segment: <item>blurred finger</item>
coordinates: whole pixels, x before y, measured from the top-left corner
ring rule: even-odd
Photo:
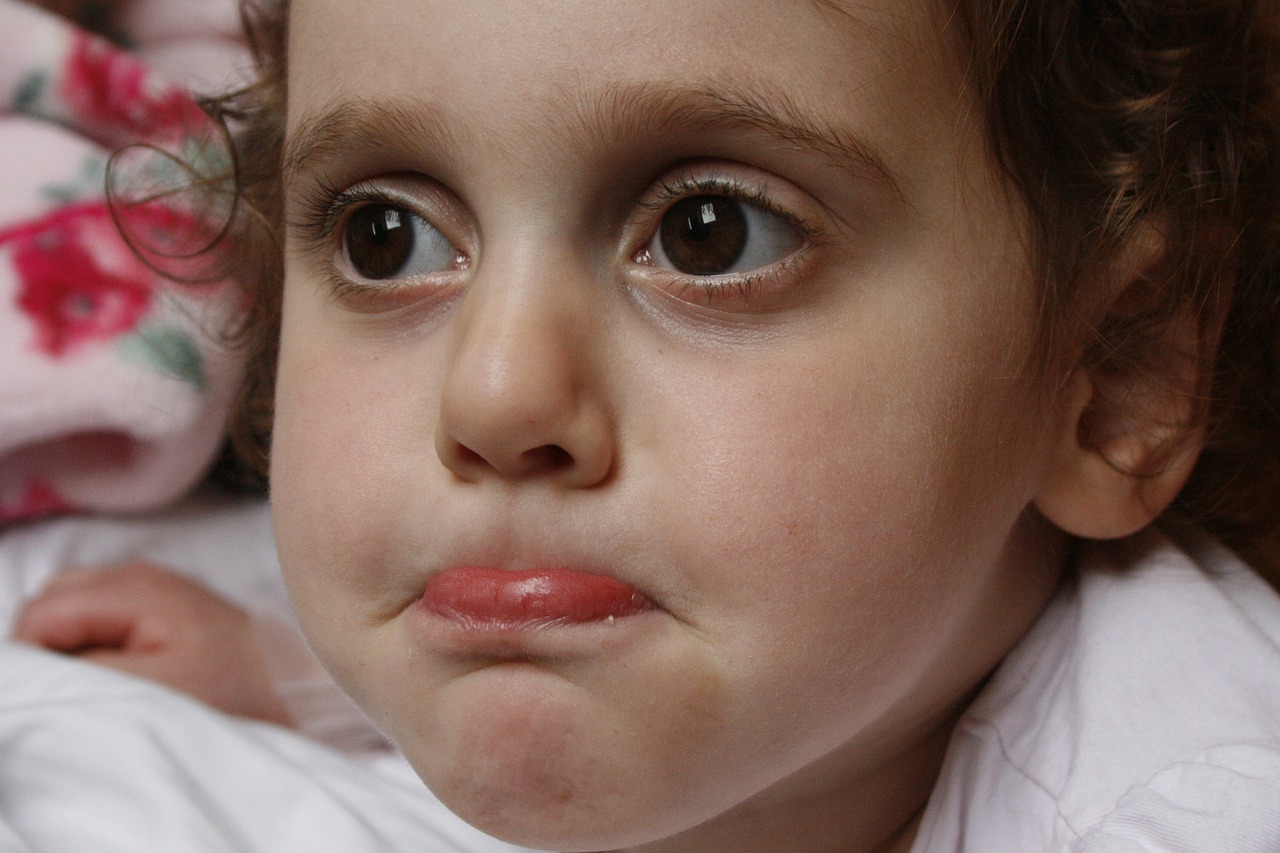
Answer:
[[[77,652],[96,647],[121,648],[143,642],[138,627],[142,619],[149,590],[153,589],[163,570],[143,564],[130,564],[125,566],[76,570],[62,574],[49,583],[39,595],[25,603],[18,616],[13,638],[59,651]]]
[[[15,639],[58,651],[73,653],[96,647],[126,647],[132,639],[136,618],[126,611],[114,608],[103,608],[100,603],[76,594],[55,594],[40,597],[27,603],[19,614],[14,634]]]

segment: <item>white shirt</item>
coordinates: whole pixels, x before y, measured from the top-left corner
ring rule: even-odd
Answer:
[[[1074,575],[961,718],[912,853],[991,853],[1184,851],[1274,853],[1280,850],[1280,596],[1227,550],[1199,534],[1179,534],[1182,549],[1159,531],[1148,531],[1124,541],[1086,546]]]

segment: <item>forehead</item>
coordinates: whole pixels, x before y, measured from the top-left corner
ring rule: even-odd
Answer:
[[[511,128],[511,140],[520,145],[528,130],[554,124],[572,143],[589,144],[600,125],[617,124],[617,111],[633,125],[679,112],[681,92],[764,105],[766,112],[789,114],[797,127],[844,125],[863,137],[875,131],[900,138],[917,119],[954,106],[959,76],[943,66],[939,19],[924,0],[871,0],[856,3],[837,0],[632,0],[488,0],[469,2],[438,0],[295,0],[290,23],[290,127],[333,108],[334,104],[391,101],[424,105],[446,122],[456,143],[500,144],[495,128]],[[485,117],[482,140],[464,140],[478,116]]]
[[[874,54],[896,56],[919,47],[916,37],[922,27],[937,28],[938,20],[924,0],[698,0],[366,0],[358,5],[336,0],[295,0],[291,5],[291,35],[309,42],[317,34],[328,37],[330,48],[358,48],[369,34],[377,35],[378,56],[385,58],[406,49],[426,61],[445,60],[481,73],[526,64],[595,74],[611,69],[624,72],[668,62],[690,67],[740,72],[759,66],[762,59],[790,56],[793,61],[782,73],[833,58],[856,64]],[[330,60],[342,61],[341,53],[329,52]]]

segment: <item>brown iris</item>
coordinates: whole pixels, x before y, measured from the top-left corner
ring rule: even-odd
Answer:
[[[661,247],[667,258],[676,269],[685,274],[703,276],[722,274],[730,270],[741,257],[746,247],[748,232],[747,221],[739,202],[723,196],[701,195],[683,199],[672,206],[663,217],[659,231]]]
[[[372,280],[388,279],[399,274],[413,255],[416,239],[410,216],[400,208],[384,204],[371,204],[359,208],[348,218],[345,237],[347,255],[352,266],[359,275]]]

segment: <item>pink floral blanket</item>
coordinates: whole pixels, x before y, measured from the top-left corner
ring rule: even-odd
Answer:
[[[174,284],[155,270],[181,267],[137,248],[170,246],[178,256],[199,229],[192,210],[149,200],[109,207],[104,189],[107,159],[114,149],[142,140],[179,157],[190,157],[194,142],[211,128],[187,90],[156,73],[149,62],[30,3],[0,0],[0,523],[71,510],[130,512],[161,506],[188,492],[206,471],[221,445],[228,405],[241,371],[237,356],[222,340],[233,310],[231,289],[220,283]],[[114,3],[115,20],[132,26],[140,46],[162,57],[174,41],[184,41],[189,49],[169,51],[213,76],[245,58],[227,34],[234,31],[234,0],[177,0],[150,15]]]

